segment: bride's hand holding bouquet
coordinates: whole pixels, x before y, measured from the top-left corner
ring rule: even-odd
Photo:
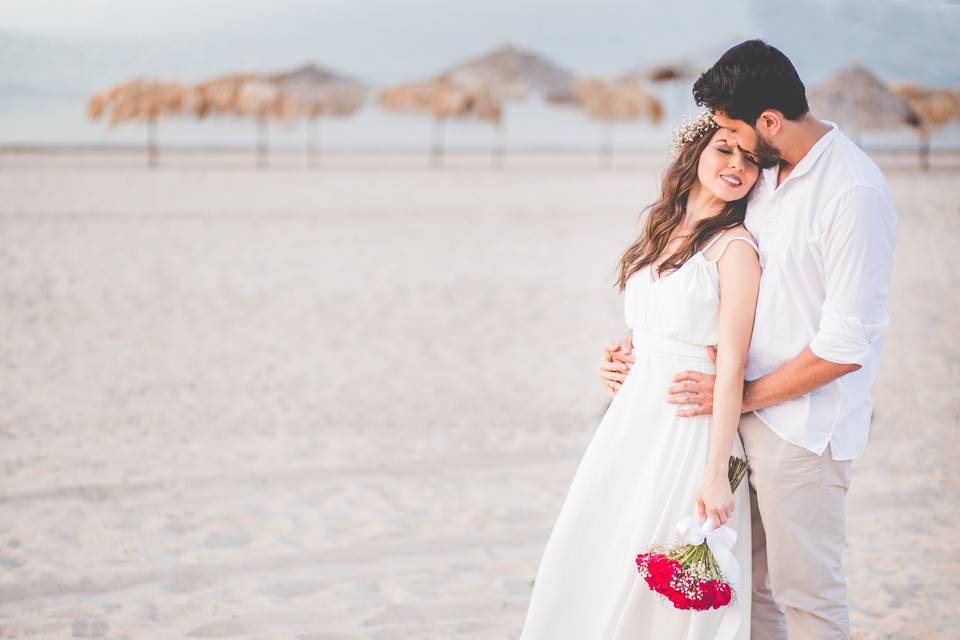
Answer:
[[[698,491],[697,504],[697,511],[700,521],[709,519],[718,526],[726,524],[735,509],[735,503],[727,469],[715,471],[708,468]]]

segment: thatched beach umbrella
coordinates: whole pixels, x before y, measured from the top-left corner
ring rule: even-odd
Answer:
[[[657,86],[662,94],[668,99],[672,106],[670,110],[679,113],[686,111],[693,105],[690,87],[693,81],[701,75],[703,69],[691,63],[684,61],[664,63],[651,66],[634,68],[620,76],[619,80],[626,83],[637,84],[643,87]]]
[[[609,163],[612,153],[614,124],[619,121],[649,120],[653,123],[659,123],[663,117],[663,106],[659,99],[647,91],[639,83],[595,78],[582,78],[579,82],[579,92],[581,108],[589,118],[606,123],[607,136],[605,142],[601,144],[600,159]]]
[[[88,114],[91,119],[98,120],[106,113],[109,128],[128,120],[144,121],[147,126],[147,148],[148,166],[156,167],[158,158],[157,133],[157,122],[161,117],[182,114],[192,107],[194,100],[194,93],[189,87],[173,81],[156,79],[135,79],[114,86],[93,96],[88,103]]]
[[[195,111],[197,116],[202,118],[212,113],[219,114],[227,113],[243,117],[253,117],[257,123],[257,166],[265,166],[267,162],[267,123],[270,118],[280,117],[283,105],[283,96],[277,84],[269,77],[261,74],[241,73],[218,77],[199,84],[196,88],[197,100]]]
[[[365,102],[368,94],[367,87],[355,79],[312,65],[307,65],[288,72],[274,74],[269,77],[279,88],[283,96],[280,116],[286,120],[307,119],[307,152],[308,162],[313,163],[316,157],[318,149],[316,142],[316,124],[319,117],[347,117],[359,110]]]
[[[240,90],[244,83],[256,79],[259,75],[252,73],[238,73],[217,77],[198,84],[194,87],[196,98],[194,107],[195,115],[199,118],[204,118],[208,115],[213,114],[232,113],[237,100]]]
[[[920,120],[905,98],[895,93],[873,74],[861,66],[855,65],[841,72],[809,93],[809,100],[813,113],[837,122],[852,131],[854,140],[858,140],[861,131],[867,129],[885,129],[905,126],[918,127]]]
[[[385,108],[396,111],[427,114],[434,116],[433,141],[431,147],[431,160],[435,165],[442,161],[444,128],[445,122],[450,118],[459,118],[472,117],[497,124],[501,121],[502,111],[500,101],[489,93],[474,89],[469,89],[439,78],[430,80],[403,84],[387,88],[379,93],[377,100]]]
[[[576,105],[578,95],[577,81],[573,73],[533,52],[510,45],[506,45],[488,53],[461,62],[440,74],[440,78],[461,86],[489,92],[501,100],[524,100],[532,94],[540,94],[546,101],[556,104]]]
[[[577,79],[570,71],[534,52],[511,45],[506,45],[485,54],[468,59],[453,66],[440,74],[439,79],[488,95],[501,104],[512,100],[524,100],[533,95],[541,97],[548,103],[563,106],[576,106],[579,97]],[[506,148],[505,124],[501,119],[497,128],[499,142],[494,151],[494,161],[502,161]]]
[[[896,86],[896,92],[907,100],[914,112],[919,116],[921,123],[918,128],[920,164],[924,169],[929,167],[929,148],[931,131],[954,119],[960,119],[960,95],[943,88],[923,87],[907,84]]]
[[[267,126],[270,119],[290,121],[304,118],[308,120],[307,152],[309,162],[316,156],[315,131],[316,120],[321,116],[343,117],[354,114],[366,102],[367,88],[356,80],[313,65],[307,65],[289,71],[270,73],[238,73],[215,78],[197,85],[198,102],[196,115],[203,117],[210,113],[224,113],[255,118],[258,126],[257,147],[258,164],[263,167],[267,160]]]

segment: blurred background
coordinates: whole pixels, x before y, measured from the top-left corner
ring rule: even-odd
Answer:
[[[233,74],[277,74],[311,64],[352,78],[370,90],[354,112],[322,123],[322,143],[339,148],[414,148],[424,145],[432,126],[429,118],[399,114],[378,104],[376,92],[393,85],[428,79],[509,45],[539,56],[542,66],[526,69],[543,89],[549,82],[556,89],[572,76],[633,79],[662,101],[665,118],[622,122],[613,144],[641,148],[662,147],[680,115],[694,110],[688,86],[730,44],[761,35],[787,50],[810,90],[857,63],[890,87],[906,84],[957,91],[958,42],[955,33],[955,2],[854,2],[736,3],[720,11],[705,1],[655,5],[641,2],[489,2],[306,2],[283,0],[274,3],[172,0],[161,5],[103,0],[72,3],[43,0],[36,2],[5,2],[0,44],[0,143],[7,145],[119,146],[144,142],[143,124],[125,124],[112,130],[88,118],[84,105],[93,94],[135,78],[155,78],[191,85]],[[502,107],[507,146],[554,148],[594,147],[603,127],[577,108],[549,108],[550,91],[531,91],[526,99],[515,99],[516,90]],[[243,147],[253,143],[255,132],[251,117],[237,118],[215,111],[201,121],[187,104],[181,113],[162,113],[161,142],[182,147]],[[458,148],[490,145],[491,125],[465,117],[447,129],[448,143]],[[913,130],[888,124],[862,133],[864,144],[903,146],[916,142]],[[283,118],[270,132],[272,145],[303,148],[306,125],[296,118]],[[960,138],[954,119],[933,137],[933,146],[958,146]],[[511,64],[509,57],[489,63],[502,71]]]
[[[540,556],[581,455],[610,402],[596,375],[603,345],[625,334],[622,298],[613,285],[619,255],[638,235],[638,213],[656,197],[673,127],[697,109],[689,92],[694,79],[731,45],[761,36],[791,57],[806,84],[815,116],[833,120],[877,161],[889,181],[901,223],[889,305],[892,321],[877,385],[871,446],[854,467],[846,561],[855,639],[957,637],[955,523],[960,497],[956,455],[960,425],[959,289],[960,221],[960,7],[954,2],[651,3],[647,2],[371,2],[130,2],[0,1],[0,638],[297,638],[301,640],[518,638]]]

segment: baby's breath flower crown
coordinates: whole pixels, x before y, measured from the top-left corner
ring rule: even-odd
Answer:
[[[671,155],[675,159],[684,146],[695,141],[705,134],[713,131],[718,128],[718,124],[714,121],[711,111],[704,110],[696,116],[692,118],[685,118],[677,128],[673,132],[672,138]]]

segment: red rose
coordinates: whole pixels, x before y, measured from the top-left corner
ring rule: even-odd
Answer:
[[[674,589],[670,589],[662,592],[661,593],[669,599],[676,609],[684,610],[690,608],[690,602],[683,592]]]
[[[721,580],[711,580],[701,584],[701,589],[704,595],[701,601],[703,605],[702,610],[710,608],[717,609],[729,604],[731,598],[731,594],[729,585]]]
[[[636,556],[636,562],[638,569],[638,571],[643,569],[645,565],[649,562],[651,554],[647,553],[643,553]]]
[[[650,568],[650,564],[655,554],[650,553],[645,553],[637,555],[636,562],[638,570],[644,578],[650,589],[655,590],[658,584],[657,579],[652,574]]]
[[[703,611],[709,609],[713,603],[713,589],[710,582],[699,582],[698,586],[700,593],[699,598],[689,600],[689,607],[698,611]]]
[[[730,603],[732,596],[730,585],[724,581],[720,580],[711,581],[713,596],[713,608],[719,608],[727,605]]]
[[[663,593],[671,589],[670,585],[674,577],[680,572],[681,568],[680,564],[676,561],[661,555],[657,555],[653,557],[648,565],[650,575],[647,582],[651,589],[659,593]]]
[[[646,553],[638,555],[636,560],[638,569],[641,573],[646,572],[645,579],[649,587],[656,591],[664,581],[666,572],[663,564],[665,557],[658,554]],[[667,576],[665,581],[669,582],[669,576]]]

